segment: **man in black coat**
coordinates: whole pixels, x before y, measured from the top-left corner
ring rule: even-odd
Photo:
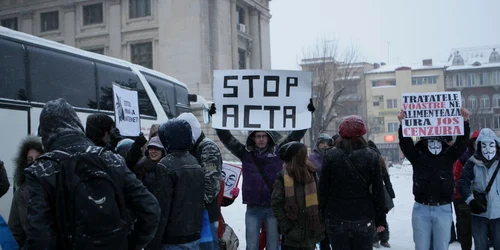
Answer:
[[[453,145],[449,145],[450,138],[445,136],[423,137],[414,145],[412,138],[403,136],[402,126],[399,127],[399,143],[401,150],[405,156],[413,166],[413,191],[415,202],[413,209],[412,217],[413,237],[416,250],[428,250],[432,244],[434,250],[448,250],[451,233],[450,229],[452,222],[452,209],[451,204],[454,192],[453,164],[467,148],[470,133],[469,120],[469,113],[465,108],[461,108],[461,113],[464,119],[464,135],[457,137],[456,141]],[[405,114],[402,109],[398,116],[399,121],[402,123],[405,118]]]

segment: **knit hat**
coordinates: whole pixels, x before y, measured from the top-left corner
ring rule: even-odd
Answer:
[[[280,153],[279,151],[280,157],[280,159],[284,161],[285,162],[290,162],[293,158],[299,151],[301,148],[305,146],[304,144],[296,141],[292,141],[292,142],[287,143],[280,148]]]
[[[157,136],[153,137],[152,137],[149,142],[147,146],[148,150],[150,147],[154,147],[164,150],[164,148],[161,142],[159,137]]]
[[[124,156],[125,152],[127,152],[130,148],[131,146],[134,142],[134,140],[128,138],[124,138],[126,139],[120,140],[115,149],[116,152],[121,155]]]
[[[351,138],[360,137],[366,134],[366,128],[364,123],[361,117],[355,115],[351,115],[351,116],[344,117],[344,118],[340,125],[339,126],[339,135],[343,138]]]

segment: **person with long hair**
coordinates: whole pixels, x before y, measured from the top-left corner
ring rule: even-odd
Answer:
[[[385,194],[380,165],[379,155],[373,150],[369,148],[366,141],[363,137],[366,133],[366,128],[362,119],[357,116],[349,116],[344,118],[339,127],[339,137],[336,146],[327,152],[324,159],[322,173],[320,179],[319,196],[320,208],[326,221],[326,226],[332,250],[372,250],[374,231],[381,232],[385,230],[386,220]]]
[[[316,243],[321,241],[324,237],[324,226],[319,211],[317,190],[318,184],[316,169],[312,163],[308,160],[307,147],[303,144],[299,142],[290,142],[281,147],[280,152],[280,158],[284,161],[283,170],[279,173],[274,186],[271,201],[271,206],[276,217],[284,239],[282,250],[310,250],[315,249]]]

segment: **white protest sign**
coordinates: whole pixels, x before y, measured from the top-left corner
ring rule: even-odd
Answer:
[[[460,92],[432,92],[430,93],[404,93],[402,96],[402,104],[405,114],[405,118],[402,123],[403,133],[404,137],[443,136],[464,135],[463,118],[460,113],[461,105],[461,96]]]
[[[238,166],[225,163],[223,163],[222,170],[222,177],[224,180],[224,197],[230,198],[232,199],[231,191],[236,187],[238,187],[239,180],[241,175],[242,168]]]
[[[113,83],[114,108],[115,110],[115,123],[116,127],[120,130],[120,134],[124,136],[137,136],[141,133],[140,118],[138,102],[138,95],[137,91],[129,90],[122,87],[115,83]]]
[[[240,130],[263,130],[286,131],[306,129],[311,128],[311,114],[307,108],[312,93],[311,80],[311,73],[302,71],[242,70],[214,71],[214,84],[213,99],[216,106],[216,112],[213,116],[212,127],[217,129]]]

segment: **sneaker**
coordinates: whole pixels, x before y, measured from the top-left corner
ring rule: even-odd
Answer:
[[[380,248],[380,243],[379,242],[375,242],[374,244],[373,242],[373,247],[378,248]]]
[[[389,242],[381,242],[381,245],[386,248],[391,248],[391,244],[390,246]]]

